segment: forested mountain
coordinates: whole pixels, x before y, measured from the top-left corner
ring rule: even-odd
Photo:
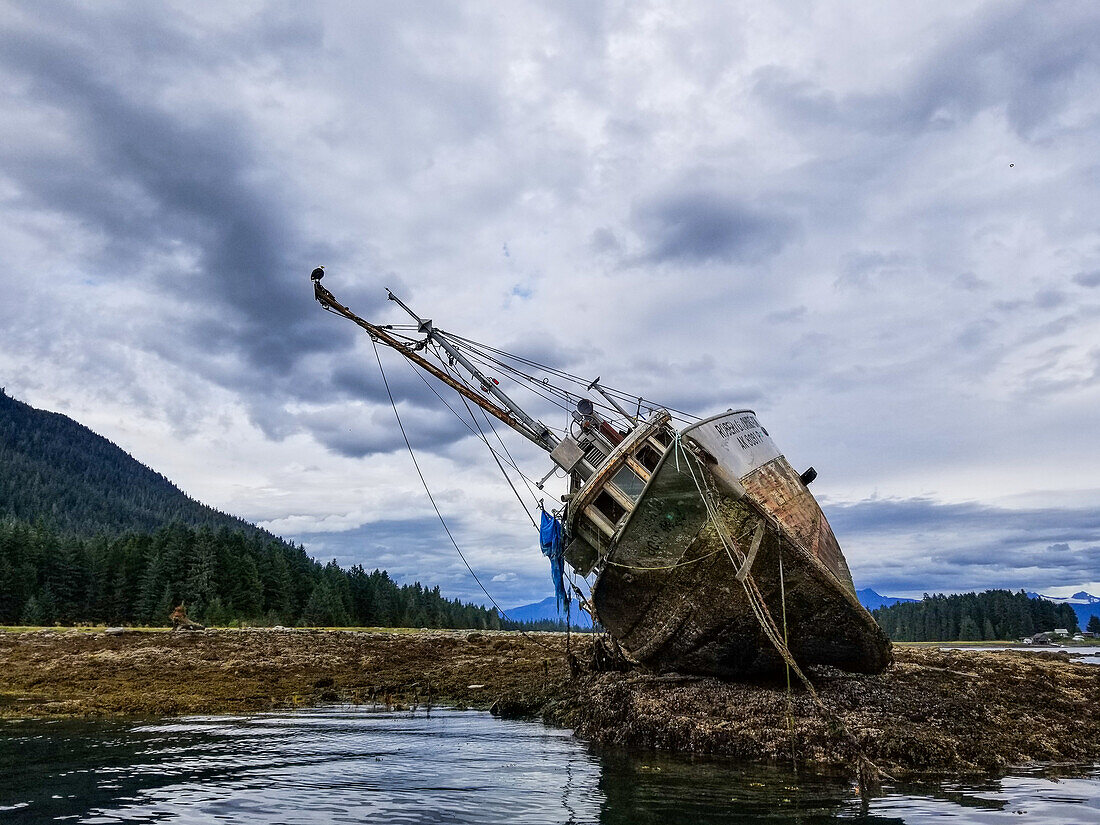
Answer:
[[[895,641],[952,641],[1011,640],[1058,628],[1067,628],[1072,634],[1078,627],[1076,615],[1070,605],[1058,605],[1042,599],[1029,598],[1023,591],[991,590],[981,593],[925,596],[921,601],[901,603],[874,610],[872,615],[887,634]]]
[[[0,388],[0,518],[30,522],[43,521],[55,530],[76,535],[115,534],[130,531],[153,531],[174,521],[194,527],[227,528],[252,533],[261,532],[254,525],[196,502],[160,474],[137,461],[118,446],[64,415],[37,409],[10,397]]]
[[[165,625],[174,606],[185,602],[190,617],[211,625],[231,623],[488,628],[499,628],[502,622],[493,610],[444,598],[439,591],[417,584],[398,586],[383,570],[341,569],[335,561],[322,565],[298,547],[243,521],[200,504],[110,442],[65,416],[32,408],[0,392],[0,624],[70,624],[80,622]]]

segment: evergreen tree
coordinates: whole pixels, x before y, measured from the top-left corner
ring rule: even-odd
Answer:
[[[1076,633],[1077,620],[1071,606],[1055,604],[1042,599],[1031,599],[1022,591],[1014,593],[1002,590],[944,596],[927,594],[920,602],[902,603],[877,609],[873,614],[884,631],[895,641],[932,641],[1008,639],[1030,636],[1039,631],[1049,631],[1061,626]]]
[[[988,617],[983,620],[983,625],[982,638],[986,640],[995,640],[998,638],[991,621]]]
[[[32,595],[26,602],[21,613],[20,623],[29,626],[42,626],[47,624],[48,619],[46,611],[40,603],[37,597]]]
[[[976,641],[981,639],[981,635],[976,623],[969,615],[964,615],[960,623],[959,639],[965,641]]]
[[[190,614],[196,617],[204,615],[204,611],[217,595],[218,573],[218,559],[213,535],[207,531],[200,531],[195,537],[191,547],[192,563],[182,592],[185,600],[190,607]]]
[[[1100,615],[1093,614],[1089,619],[1087,626],[1087,632],[1094,633],[1100,634]]]
[[[223,603],[220,596],[214,596],[203,608],[201,615],[201,621],[208,626],[213,627],[220,627],[229,626],[231,619],[231,615]]]
[[[350,620],[338,593],[329,580],[323,578],[315,587],[302,613],[301,624],[308,626],[346,626],[350,624]]]

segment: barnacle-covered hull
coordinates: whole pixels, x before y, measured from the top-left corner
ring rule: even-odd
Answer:
[[[819,505],[783,456],[764,454],[739,467],[705,431],[711,420],[684,431],[683,438],[693,449],[673,448],[666,454],[608,552],[592,593],[597,618],[630,655],[652,669],[735,678],[779,672],[784,662],[764,630],[769,618],[753,607],[743,577],[756,591],[792,655],[801,664],[826,664],[857,672],[879,672],[893,661],[889,640],[856,598],[847,565]]]

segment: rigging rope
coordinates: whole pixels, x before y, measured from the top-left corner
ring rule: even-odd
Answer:
[[[510,465],[516,468],[518,473],[518,466],[515,460],[512,456],[506,444],[493,424],[491,419],[483,409],[479,408],[482,416],[504,451],[508,458]],[[537,503],[539,499],[527,477],[521,473],[519,473],[521,479],[524,483],[529,493]]]
[[[423,376],[422,372],[414,368],[411,362],[405,361],[411,371],[420,378],[433,393],[462,424],[474,435],[478,435],[477,431],[453,408],[427,379]],[[529,486],[533,481],[527,477],[509,455],[509,464]],[[496,454],[490,445],[489,448],[499,460],[499,454]]]
[[[474,571],[453,536],[441,512],[427,483],[406,432],[386,376],[377,347],[377,343],[372,336],[371,340],[385,388],[406,446],[422,485],[445,532],[470,574],[501,617],[506,620],[514,622],[499,605]],[[526,638],[547,650],[554,651],[553,647],[534,637],[520,627],[517,631]]]
[[[487,438],[469,404],[464,396],[460,396],[475,426],[482,441],[488,449],[505,479],[535,529],[539,529],[532,515],[524,503],[522,497],[508,474],[495,451],[489,443]],[[440,361],[449,374],[454,374],[447,367],[447,363]]]
[[[454,346],[466,349],[467,353],[472,350],[487,358],[491,358],[490,353],[494,353],[502,357],[511,359],[587,388],[591,384],[590,380],[512,353],[451,333],[444,333]],[[663,408],[689,424],[700,420],[699,416],[628,393],[622,390],[605,386],[601,384],[601,388],[607,393],[632,404],[640,401],[647,406]],[[529,380],[539,384],[544,384],[536,378],[498,360],[492,359],[500,366],[525,377]],[[598,402],[593,403],[618,415],[613,408]]]
[[[404,441],[422,485],[449,539],[471,575],[498,612],[503,618],[508,619],[507,615],[498,605],[472,568],[456,542],[432,494],[424,476],[407,435],[388,382],[381,360],[376,341],[372,336],[371,340],[385,388],[399,426]]]
[[[797,771],[797,765],[795,759],[794,724],[790,667],[787,664],[785,668],[786,676],[787,710],[789,740],[791,751],[792,767]],[[778,561],[783,629],[783,641],[785,646],[789,645],[786,605],[785,598],[785,579],[783,569],[783,559],[782,552],[777,553]]]
[[[523,473],[498,432],[495,428],[490,418],[484,408],[478,407],[486,423],[492,431],[507,457],[509,466],[515,469],[531,496],[536,506],[541,506],[539,498],[532,486],[534,482]],[[497,461],[499,467],[500,465],[500,457],[493,447],[489,444],[484,432],[476,420],[475,415],[463,396],[463,401],[476,427],[481,439]],[[457,380],[461,381],[468,384],[456,370],[452,369],[450,364],[444,360],[437,347],[433,349],[435,356],[445,371]],[[437,391],[436,396],[450,409],[458,415],[442,397]],[[500,468],[511,486],[511,481],[504,469]],[[521,506],[524,506],[521,498],[517,491],[517,496],[520,500]],[[460,418],[465,425],[465,420]],[[469,430],[470,425],[466,425]]]
[[[471,360],[492,371],[498,367],[527,382],[527,384],[519,384],[529,391],[563,410],[571,411],[571,406],[561,403],[560,398],[570,402],[580,396],[573,396],[561,389],[544,383],[533,377],[512,369],[507,365],[485,357],[475,351],[467,350],[466,354]],[[544,389],[549,395],[539,391]],[[555,394],[558,398],[550,397]],[[536,390],[536,385],[540,390]]]

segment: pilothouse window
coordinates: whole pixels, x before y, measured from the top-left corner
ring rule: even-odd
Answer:
[[[595,507],[605,516],[612,525],[618,524],[617,523],[627,511],[604,490],[597,497],[594,502]]]
[[[612,482],[616,487],[633,501],[637,501],[641,494],[645,485],[645,481],[630,467],[624,465],[613,477]]]
[[[655,470],[662,454],[657,452],[654,448],[646,444],[640,448],[636,454],[636,458],[645,468],[651,472]]]

